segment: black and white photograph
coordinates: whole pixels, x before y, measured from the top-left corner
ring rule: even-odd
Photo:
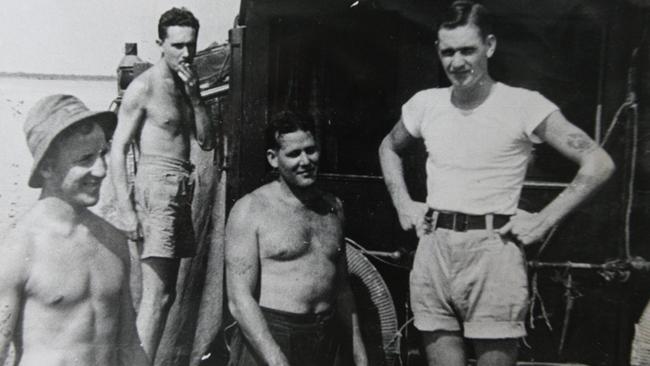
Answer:
[[[646,0],[64,0],[24,0],[4,3],[0,34],[0,366],[639,366],[650,365],[650,143],[650,1]]]

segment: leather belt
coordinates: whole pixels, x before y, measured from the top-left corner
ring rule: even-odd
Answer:
[[[432,229],[441,228],[462,232],[469,230],[484,230],[489,228],[489,220],[492,220],[492,228],[497,229],[505,225],[510,219],[509,215],[496,214],[482,215],[471,215],[460,213],[452,213],[437,211],[430,209],[426,212],[425,220],[433,225]]]

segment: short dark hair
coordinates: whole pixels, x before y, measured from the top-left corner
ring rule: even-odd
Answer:
[[[183,7],[179,8],[174,7],[161,15],[158,25],[158,36],[160,40],[164,40],[167,36],[167,28],[171,26],[187,26],[193,28],[198,34],[199,26],[199,21],[189,10]]]
[[[266,148],[276,150],[280,149],[280,144],[279,140],[280,136],[286,134],[298,131],[303,131],[312,133],[315,137],[315,124],[313,119],[309,114],[292,111],[283,111],[274,115],[270,120],[266,127],[265,135],[266,143]]]
[[[453,2],[442,16],[438,30],[443,29],[452,29],[470,24],[474,24],[478,28],[481,35],[484,38],[493,33],[492,17],[486,7],[471,0],[458,0]]]

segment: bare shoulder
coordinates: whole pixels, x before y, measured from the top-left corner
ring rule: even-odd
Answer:
[[[123,97],[122,104],[129,106],[137,105],[148,99],[153,89],[152,80],[154,73],[151,67],[135,78],[129,85],[125,92]]]
[[[48,235],[52,233],[52,225],[49,224],[50,220],[47,213],[47,209],[43,202],[39,200],[21,217],[18,220],[9,235],[32,239],[40,235]],[[38,225],[34,225],[37,221]]]
[[[156,65],[153,65],[147,69],[136,77],[132,81],[127,89],[128,90],[132,88],[138,89],[139,88],[150,88],[152,85],[156,76]]]
[[[278,192],[279,188],[279,184],[277,181],[273,181],[258,188],[249,194],[250,198],[259,208],[272,206],[279,198]]]
[[[237,201],[230,212],[227,225],[230,233],[235,232],[241,233],[244,232],[256,232],[262,223],[268,222],[268,216],[276,213],[276,204],[278,197],[274,192],[273,183],[269,183],[245,195]]]
[[[270,193],[266,184],[252,192],[245,195],[236,202],[232,209],[230,214],[232,218],[246,218],[250,220],[257,216],[271,205],[270,198]]]

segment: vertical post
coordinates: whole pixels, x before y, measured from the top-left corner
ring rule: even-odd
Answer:
[[[602,127],[603,97],[603,92],[605,85],[605,71],[607,60],[607,48],[609,33],[609,23],[612,15],[607,15],[607,19],[601,31],[601,41],[599,63],[599,71],[597,89],[598,87],[597,96],[597,104],[595,116],[594,135],[594,140],[599,144],[601,143]]]
[[[227,169],[234,166],[235,167],[228,176],[228,180],[226,183],[226,198],[227,206],[230,206],[239,195],[239,191],[240,171],[238,163],[240,159],[239,151],[241,144],[240,138],[243,119],[243,99],[244,57],[243,53],[245,26],[237,26],[229,31],[229,40],[231,56],[231,61],[229,85],[230,95],[230,107],[229,112],[224,124],[224,141],[228,141],[227,145],[227,150],[224,148],[222,159],[222,168]]]

